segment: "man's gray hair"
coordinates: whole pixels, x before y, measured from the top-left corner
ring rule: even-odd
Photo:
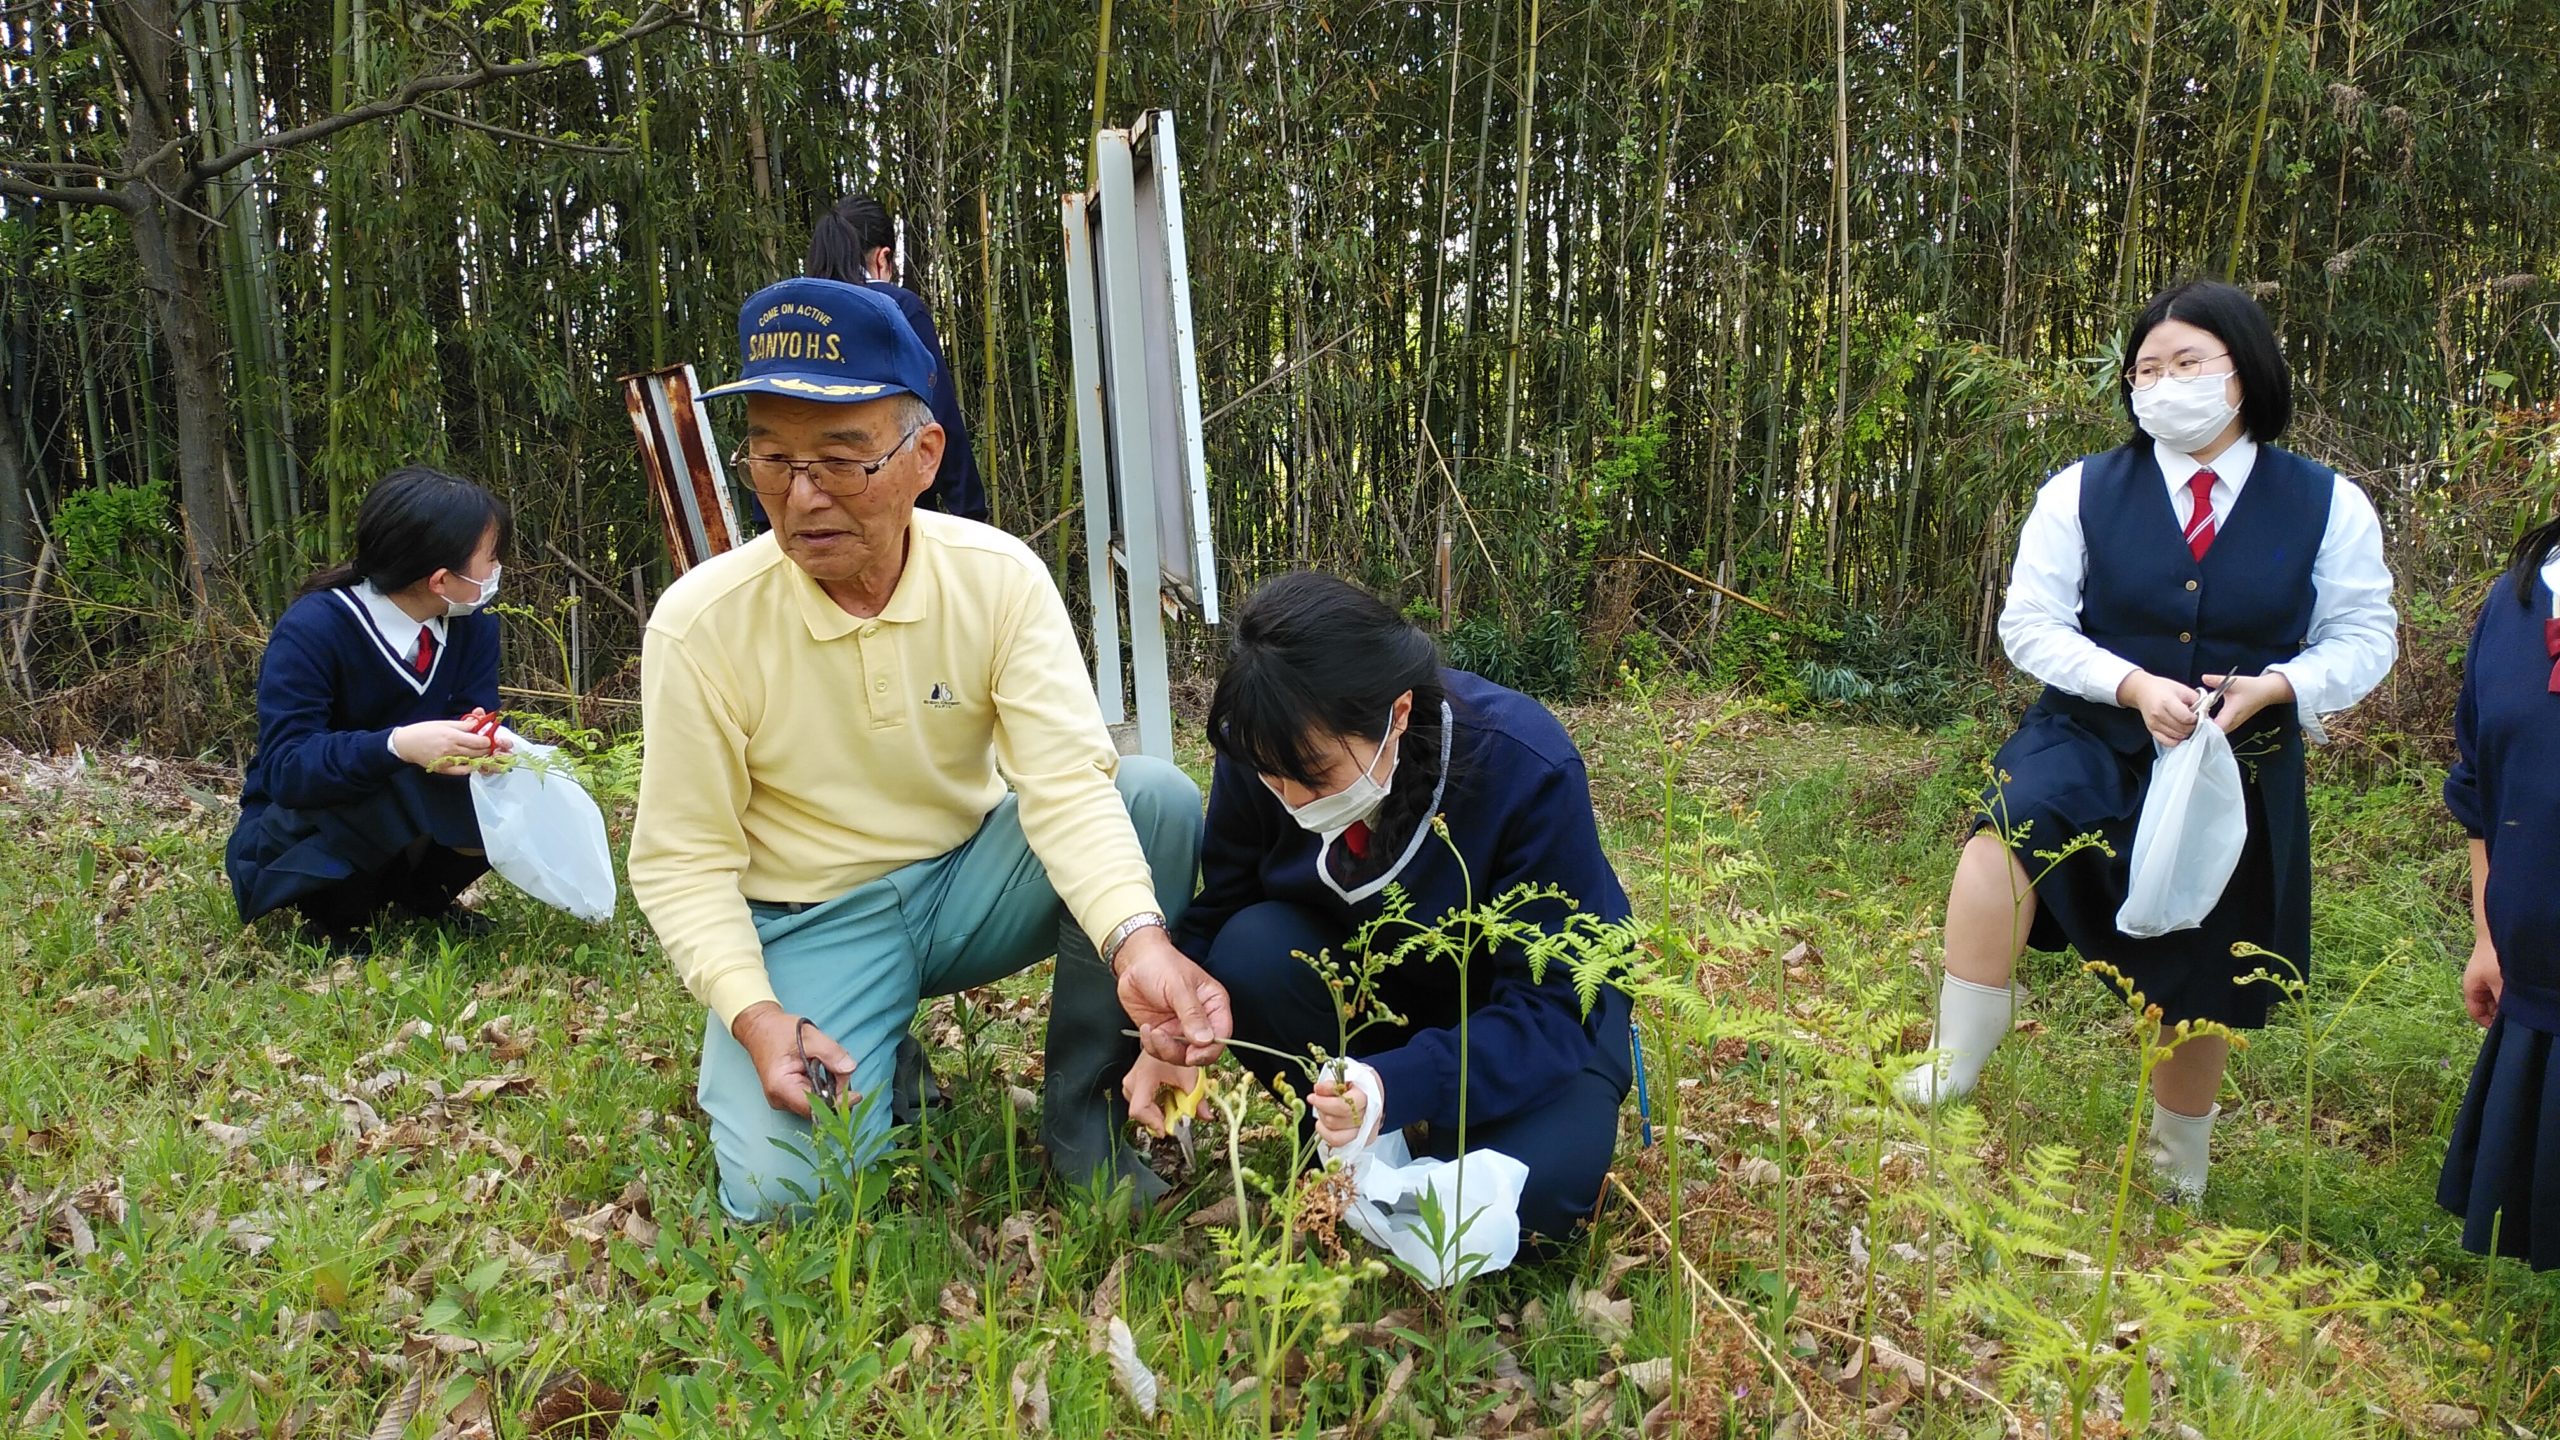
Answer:
[[[909,392],[890,397],[897,402],[892,413],[897,429],[901,432],[922,427],[935,419],[929,403],[922,397]]]

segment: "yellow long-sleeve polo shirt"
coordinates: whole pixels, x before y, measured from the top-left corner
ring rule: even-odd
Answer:
[[[774,998],[747,901],[815,903],[960,846],[1013,787],[1025,836],[1071,915],[1099,943],[1127,917],[1158,908],[1145,858],[1113,784],[1117,762],[1062,601],[1044,568],[1018,539],[977,523],[924,511],[913,517],[906,566],[886,608],[869,620],[845,613],[767,535],[692,569],[665,592],[650,615],[643,642],[644,761],[628,869],[633,892],[688,989],[727,1025],[745,1008]]]

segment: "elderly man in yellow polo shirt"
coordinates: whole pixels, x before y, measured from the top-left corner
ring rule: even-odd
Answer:
[[[895,1048],[919,999],[993,982],[1056,954],[1040,1134],[1054,1168],[1080,1185],[1132,1181],[1141,1200],[1162,1189],[1125,1142],[1118,1082],[1138,1051],[1122,1032],[1134,1022],[1149,1052],[1179,1064],[1213,1058],[1231,1027],[1225,991],[1170,944],[1166,928],[1193,891],[1201,823],[1198,788],[1173,765],[1114,753],[1060,595],[1025,545],[990,526],[919,509],[945,443],[928,407],[933,362],[889,299],[856,286],[804,277],[767,287],[741,310],[742,379],[705,393],[746,395],[747,439],[737,460],[770,513],[772,531],[691,571],[663,594],[649,619],[643,645],[644,763],[629,868],[634,893],[687,987],[707,1008],[698,1099],[712,1126],[724,1208],[740,1221],[762,1219],[814,1196],[823,1140],[811,1124],[813,1093],[854,1112],[852,1164],[867,1165],[884,1149]]]

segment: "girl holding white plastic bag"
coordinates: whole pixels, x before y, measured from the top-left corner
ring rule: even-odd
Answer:
[[[2231,285],[2198,280],[2157,295],[2128,332],[2118,390],[2135,427],[2127,443],[2064,468],[2044,486],[2023,531],[1999,631],[2012,662],[2048,686],[1995,757],[1996,778],[1960,860],[1948,905],[1935,1060],[1905,1075],[1901,1093],[1918,1105],[1969,1093],[2013,1019],[2012,971],[2022,947],[2077,950],[2128,975],[2171,1024],[2189,1019],[2260,1028],[2278,991],[2241,979],[2257,968],[2310,970],[2310,872],[2302,731],[2362,698],[2385,676],[2396,654],[2396,622],[2375,510],[2353,483],[2273,444],[2292,417],[2290,376],[2273,330],[2259,305]],[[2116,928],[2154,763],[2194,734],[2205,691],[2224,693],[2207,723],[2220,726],[2239,761],[2246,843],[2219,899],[2196,927],[2138,939]],[[2191,1201],[2203,1193],[2228,1043],[2206,1036],[2185,1044],[2154,1071],[2150,1155],[2168,1188]],[[2052,866],[2035,852],[2059,852],[2082,833],[2100,834],[2114,853],[2084,848]],[[2282,963],[2232,955],[2244,940],[2283,956]]]
[[[1402,887],[1420,924],[1530,883],[1558,887],[1582,913],[1617,922],[1631,910],[1599,842],[1582,760],[1561,724],[1533,699],[1441,664],[1433,639],[1377,598],[1333,576],[1303,572],[1273,579],[1243,605],[1208,718],[1216,759],[1201,850],[1201,889],[1175,928],[1175,942],[1226,987],[1233,1011],[1238,1060],[1265,1082],[1284,1076],[1301,1095],[1311,1092],[1304,1069],[1268,1055],[1339,1051],[1334,994],[1305,957],[1335,952],[1385,907],[1388,886]],[[1328,1147],[1366,1152],[1376,1137],[1410,1130],[1413,1160],[1454,1158],[1461,1091],[1459,1014],[1467,1011],[1470,1060],[1465,1072],[1469,1211],[1498,1187],[1474,1167],[1481,1151],[1519,1161],[1517,1225],[1530,1236],[1564,1240],[1592,1213],[1613,1156],[1632,1066],[1629,998],[1606,985],[1587,1014],[1561,962],[1534,977],[1524,956],[1499,946],[1471,961],[1468,994],[1452,964],[1414,960],[1381,972],[1377,1002],[1400,1018],[1353,1036],[1347,1076],[1311,1087],[1314,1132]],[[1196,1074],[1142,1059],[1127,1081],[1132,1116],[1161,1127],[1161,1089],[1188,1089]],[[1517,912],[1534,925],[1561,925],[1569,906],[1547,898]]]
[[[370,488],[358,509],[352,560],[311,577],[275,626],[260,666],[257,745],[243,779],[241,816],[227,848],[226,867],[244,923],[281,908],[297,911],[307,935],[341,954],[365,954],[375,914],[391,907],[468,933],[487,923],[455,898],[489,866],[465,775],[477,764],[506,753],[511,742],[471,714],[498,709],[499,626],[485,608],[497,594],[512,521],[506,504],[478,484],[425,466],[397,469]]]

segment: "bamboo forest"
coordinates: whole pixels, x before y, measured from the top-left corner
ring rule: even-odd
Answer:
[[[0,1433],[475,1437],[732,1434],[1952,1437],[2560,1434],[2528,1063],[2559,732],[2537,676],[2501,692],[2501,594],[2534,602],[2560,504],[2560,5],[2551,0],[0,0]],[[1353,966],[1331,988],[1393,1029],[1424,973],[1453,983],[1457,1156],[1513,990],[1541,989],[1584,1017],[1626,1095],[1582,1222],[1450,1285],[1363,1212],[1368,1175],[1314,1149],[1364,1073],[1420,1165],[1445,1123],[1343,1011],[1320,1082],[1249,1084],[1245,1035],[1279,1009],[1245,993],[1159,868],[1153,910],[1078,910],[999,980],[924,983],[913,1038],[947,1090],[866,1166],[859,1124],[822,1160],[794,1220],[759,1228],[737,1207],[714,1054],[823,1133],[832,1082],[790,1025],[783,1082],[728,1014],[672,896],[688,869],[782,973],[790,913],[888,880],[912,777],[784,693],[855,704],[786,652],[771,694],[693,712],[669,676],[726,669],[636,443],[624,377],[690,364],[704,388],[752,378],[741,305],[814,266],[810,237],[842,200],[876,196],[895,224],[878,271],[926,310],[983,489],[1037,598],[1118,684],[1119,622],[1091,601],[1084,465],[1096,453],[1061,205],[1100,184],[1098,134],[1160,111],[1176,124],[1211,577],[1227,614],[1166,605],[1172,761],[1207,796],[1201,906],[1216,892],[1222,817],[1251,810],[1252,845],[1305,843],[1309,908],[1358,927],[1307,944]],[[2166,469],[2206,585],[2297,568],[2319,593],[2261,628],[2288,645],[2078,691],[2019,643],[2047,479],[2085,456],[2074,526],[2103,524],[2102,456]],[[300,813],[391,765],[471,822],[509,779],[496,715],[545,743],[593,816],[603,898],[588,909],[528,885],[490,844],[313,818],[294,842],[467,858],[451,893],[351,940],[309,905],[261,914],[260,806]],[[1384,602],[1361,634],[1423,635],[1453,676],[1553,732],[1589,793],[1467,832],[1526,761],[1453,762],[1419,684],[1331,779],[1274,774],[1257,705],[1316,704],[1279,666],[1278,577],[1319,569]],[[2218,762],[2232,777],[2234,877],[2216,895],[2282,891],[2276,927],[2185,920],[2283,1000],[2188,1012],[2186,974],[2053,881],[2142,869],[2131,812],[2036,811],[2059,763],[2027,742],[2040,723],[2119,756],[2141,825],[2204,715],[2297,713]],[[2268,548],[2214,505],[2208,452],[2178,453],[2143,399],[2225,357],[2138,349],[2172,286],[2264,316],[2273,349],[2220,336],[2244,389],[2291,377],[2282,448],[2255,444],[2259,476],[2338,475],[2318,547]],[[1181,1070],[1175,1139],[1137,1137],[1172,1191],[1135,1209],[1063,1169],[1071,971],[1110,965],[1134,1063]],[[399,701],[430,691],[438,656],[489,668],[463,727],[332,696],[323,739],[380,731],[320,784],[279,759],[300,732],[278,707],[309,588],[387,634]],[[358,519],[416,466],[505,516],[503,600],[476,550],[375,588]],[[1069,832],[993,678],[968,822],[933,843],[986,845],[1009,785],[1033,850]],[[2303,669],[2347,604],[2339,541],[2371,501],[2374,645],[2389,653],[2352,684]],[[782,528],[858,461],[736,451],[733,496]],[[1232,996],[1238,1044],[1223,1061],[1148,1018],[1160,963]],[[2132,532],[2083,534],[2063,628],[2104,639],[2102,589],[2147,563]],[[1593,899],[1562,872],[1471,869],[1493,835],[1595,835]],[[2141,1165],[2194,1071],[2214,1160],[2183,1192]],[[1964,1057],[1956,1006],[1999,996],[1957,1093],[1911,1103],[1926,1054]],[[1384,900],[1327,870],[1408,808]],[[650,836],[735,785],[728,849]],[[705,401],[716,459],[782,391]],[[2017,989],[1961,964],[1967,934],[2003,927]],[[1457,799],[1420,810],[1387,772],[1436,757]],[[1967,930],[1977,853],[2013,880]]]

